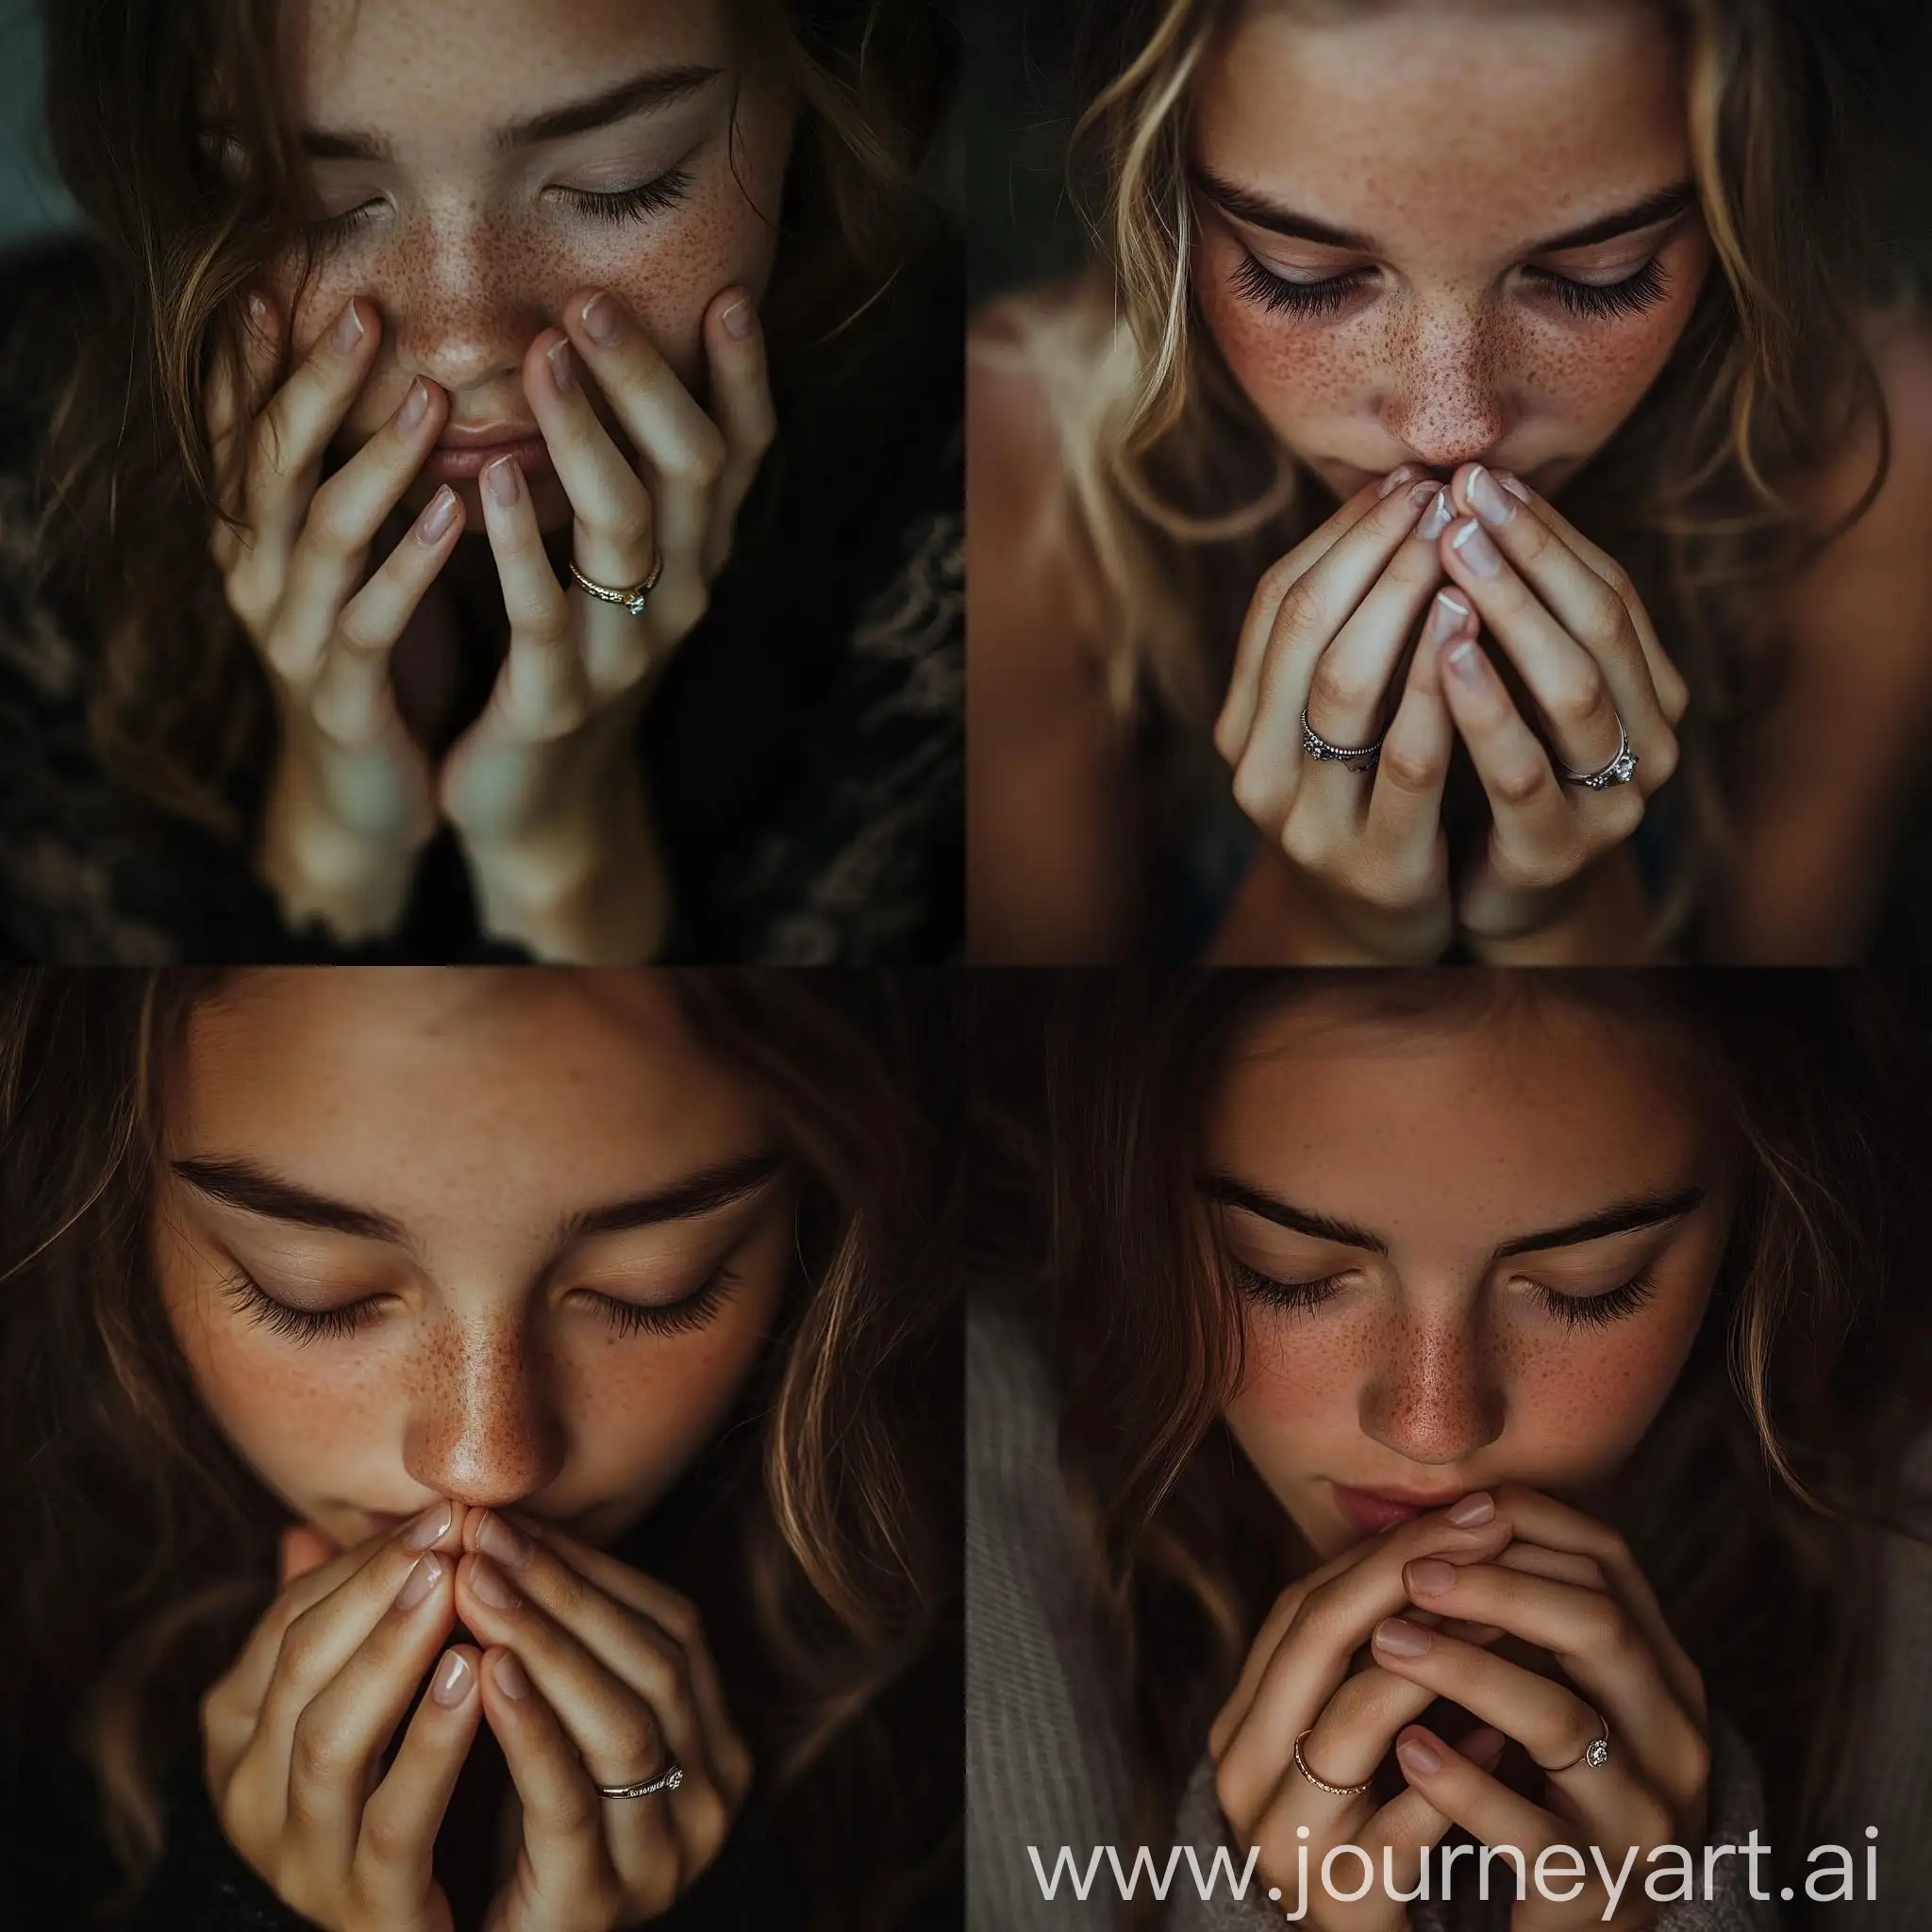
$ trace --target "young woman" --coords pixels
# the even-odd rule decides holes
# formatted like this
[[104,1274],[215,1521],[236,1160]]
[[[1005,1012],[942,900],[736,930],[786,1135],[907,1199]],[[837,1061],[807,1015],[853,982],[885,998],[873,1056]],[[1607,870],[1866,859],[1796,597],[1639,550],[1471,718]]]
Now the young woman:
[[[1004,1925],[1059,1924],[1024,1848],[1257,1859],[1249,1897],[1202,1901],[1187,1868],[1171,1883],[1169,1923],[1254,1926],[1296,1910],[1325,1932],[1506,1923],[1539,1927],[1907,1923],[1932,1884],[1917,1827],[1931,1786],[1932,1467],[1924,1460],[1932,1371],[1917,1273],[1924,1266],[1924,1018],[1901,1034],[1876,989],[1811,977],[1199,974],[1108,995],[1083,982],[1047,1030],[1052,1062],[1050,1293],[1017,1313],[989,1312],[970,1353],[971,1626],[999,1634],[968,1656],[974,1882],[1001,1902]],[[1513,1868],[1498,1855],[1482,1907],[1474,1845],[1550,1857],[1551,1890],[1511,1908]],[[1125,1922],[1106,1867],[1091,1924]],[[1706,1847],[1768,1848],[1707,1869]]]
[[979,958],[1050,961],[1151,954],[1272,963],[1635,961],[1665,948],[1781,961],[1855,957],[1871,945],[1932,716],[1931,335],[1888,278],[1861,143],[1885,125],[1861,63],[1869,11],[1753,0],[1141,0],[1094,11],[1095,85],[1083,123],[1098,199],[1099,264],[1083,284],[1000,302],[976,325],[970,386],[973,526],[971,932]]
[[278,970],[225,974],[17,975],[1,989],[0,1534],[13,1573],[0,1673],[1,1874],[31,1924],[363,1928],[609,1932],[617,1926],[929,1926],[958,1920],[957,1357],[928,1183],[944,1121],[924,1109],[930,1019],[907,988],[770,975]]
[[958,928],[958,339],[954,247],[920,175],[948,94],[953,35],[925,0],[680,0],[674,6],[267,5],[267,0],[65,0],[45,9],[48,130],[89,236],[7,271],[0,355],[0,758],[10,774],[0,827],[0,951],[34,960],[534,958],[613,965],[660,958],[805,961],[938,958]]

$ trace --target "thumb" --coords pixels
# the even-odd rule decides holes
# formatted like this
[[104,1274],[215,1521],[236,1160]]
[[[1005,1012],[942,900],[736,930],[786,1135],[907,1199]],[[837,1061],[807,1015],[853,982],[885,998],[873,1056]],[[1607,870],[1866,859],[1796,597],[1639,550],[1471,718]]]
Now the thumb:
[[303,1524],[286,1527],[281,1536],[279,1587],[284,1588],[304,1574],[329,1561],[341,1552],[333,1541],[310,1525]]

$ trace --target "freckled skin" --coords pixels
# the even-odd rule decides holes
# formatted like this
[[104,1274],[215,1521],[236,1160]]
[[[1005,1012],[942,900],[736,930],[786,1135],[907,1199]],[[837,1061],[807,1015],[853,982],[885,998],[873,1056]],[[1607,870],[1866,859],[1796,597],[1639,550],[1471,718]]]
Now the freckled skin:
[[[393,162],[329,161],[316,165],[325,213],[381,203],[378,220],[340,239],[310,279],[294,322],[298,357],[323,337],[351,296],[365,296],[382,315],[383,342],[341,442],[357,447],[393,415],[418,375],[449,390],[451,424],[536,428],[520,374],[524,354],[572,296],[605,288],[620,297],[701,403],[706,374],[701,322],[710,299],[735,284],[760,297],[769,280],[795,109],[775,77],[733,39],[726,0],[575,0],[566,8],[534,0],[308,0],[292,41],[291,87],[299,125],[377,135],[394,151]],[[706,92],[622,124],[506,157],[492,151],[493,131],[659,69],[689,65],[723,70]],[[563,187],[608,192],[635,187],[681,163],[694,178],[675,207],[616,222],[573,208],[544,191]],[[542,529],[569,523],[572,508],[555,476],[533,478],[532,498]],[[484,541],[477,482],[463,481],[467,538]],[[419,475],[405,503],[419,509],[439,486]],[[616,419],[593,382],[586,390],[608,427]],[[293,287],[292,261],[276,284],[284,308]]]
[[[1246,1373],[1225,1417],[1256,1468],[1324,1559],[1360,1539],[1335,1501],[1331,1484],[1437,1495],[1512,1481],[1580,1501],[1621,1468],[1655,1417],[1687,1357],[1708,1302],[1730,1218],[1730,1197],[1707,1127],[1656,1047],[1632,1024],[1552,1006],[1424,1025],[1365,1018],[1341,995],[1311,998],[1261,1024],[1223,1081],[1206,1120],[1209,1165],[1307,1211],[1382,1237],[1386,1257],[1285,1230],[1241,1210],[1219,1210],[1232,1255],[1281,1282],[1342,1277],[1335,1298],[1307,1309],[1248,1302]],[[1699,1182],[1709,1188],[1703,1204],[1666,1228],[1492,1262],[1498,1245]],[[1649,1301],[1605,1325],[1568,1325],[1536,1298],[1531,1283],[1572,1295],[1607,1292],[1641,1272],[1656,1284]]]
[[[152,1235],[165,1307],[208,1410],[261,1480],[299,1516],[344,1545],[370,1533],[367,1512],[406,1513],[444,1495],[568,1522],[587,1540],[608,1544],[655,1504],[715,1435],[774,1320],[793,1257],[791,1196],[783,1183],[757,1203],[694,1221],[599,1237],[550,1269],[564,1217],[777,1145],[759,1095],[705,1052],[685,1027],[667,987],[650,974],[452,973],[379,970],[251,974],[194,1017],[166,1099],[172,1158],[246,1158],[311,1191],[391,1216],[410,1232],[414,1248],[291,1226],[215,1205],[172,1175],[161,1184]],[[258,1324],[226,1292],[240,1266],[283,1301],[336,1308],[375,1293],[396,1298],[357,1334],[299,1340]],[[701,1327],[621,1335],[576,1290],[662,1303],[696,1290],[727,1253],[738,1283]]]
[[[1275,436],[1341,497],[1405,460],[1446,473],[1474,458],[1514,472],[1551,492],[1610,438],[1661,370],[1689,321],[1709,265],[1709,239],[1693,211],[1659,251],[1651,236],[1542,259],[1538,244],[1690,177],[1681,63],[1661,12],[1636,0],[1451,0],[1313,16],[1290,6],[1241,8],[1208,57],[1198,90],[1194,158],[1218,178],[1374,242],[1375,255],[1350,254],[1235,225],[1201,199],[1192,280],[1204,319],[1230,369]],[[1638,271],[1654,251],[1669,284],[1663,300],[1639,315],[1576,316],[1519,271],[1526,260],[1601,284]],[[1334,314],[1272,312],[1234,286],[1244,246],[1290,280],[1374,269],[1370,285]]]

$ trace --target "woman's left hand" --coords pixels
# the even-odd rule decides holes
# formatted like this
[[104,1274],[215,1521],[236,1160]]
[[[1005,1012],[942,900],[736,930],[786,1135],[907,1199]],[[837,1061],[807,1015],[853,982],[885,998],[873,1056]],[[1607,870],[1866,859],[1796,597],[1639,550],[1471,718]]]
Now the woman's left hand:
[[[1511,1920],[1512,1932],[1550,1932],[1603,1924],[1609,1896],[1590,1848],[1598,1847],[1612,1878],[1624,1877],[1613,1925],[1625,1931],[1653,1924],[1658,1910],[1644,1890],[1650,1850],[1670,1842],[1696,1852],[1706,1833],[1710,1757],[1705,1692],[1699,1673],[1669,1630],[1655,1596],[1623,1540],[1611,1529],[1538,1492],[1506,1485],[1494,1490],[1497,1513],[1511,1522],[1515,1539],[1492,1562],[1459,1565],[1418,1559],[1404,1566],[1412,1603],[1442,1617],[1491,1624],[1552,1656],[1575,1690],[1474,1643],[1397,1617],[1376,1626],[1372,1648],[1376,1664],[1455,1703],[1521,1744],[1545,1774],[1541,1804],[1520,1795],[1417,1724],[1400,1733],[1395,1751],[1408,1785],[1483,1844],[1517,1847],[1532,1878]],[[1575,1897],[1561,1903],[1535,1884],[1538,1856],[1550,1846],[1573,1846],[1580,1862],[1553,1858],[1545,1884],[1553,1894],[1582,1879]],[[1593,1767],[1584,1755],[1607,1725],[1608,1759]]]
[[[501,1744],[523,1815],[517,1864],[490,1907],[485,1932],[614,1932],[663,1913],[716,1857],[745,1798],[752,1777],[751,1755],[729,1721],[719,1678],[692,1606],[675,1592],[553,1526],[510,1523],[493,1511],[472,1509],[466,1515],[455,1601],[458,1616],[486,1650],[480,1674],[485,1716]],[[649,1781],[675,1762],[684,1774],[677,1787],[637,1798],[603,1798],[597,1789]]]
[[[543,548],[527,484],[513,458],[498,458],[479,478],[479,492],[510,625],[508,651],[486,708],[442,763],[438,803],[464,845],[487,931],[529,944],[541,957],[588,963],[635,963],[657,951],[669,918],[669,893],[638,769],[633,737],[648,692],[673,650],[699,621],[731,547],[735,519],[775,430],[763,343],[751,295],[732,288],[712,300],[704,321],[715,423],[698,405],[621,301],[608,292],[582,291],[563,306],[563,327],[540,333],[524,358],[523,385],[575,515],[573,560],[593,583],[626,591],[658,576],[641,615],[559,579]],[[586,370],[640,458],[636,468],[591,405]]]
[[[1689,699],[1685,681],[1667,658],[1628,575],[1519,480],[1469,463],[1457,471],[1451,488],[1458,516],[1439,539],[1441,564],[1514,667],[1542,720],[1553,751],[1531,730],[1478,641],[1453,642],[1443,650],[1440,683],[1490,801],[1491,820],[1486,849],[1457,886],[1457,924],[1474,944],[1515,940],[1544,929],[1566,914],[1591,869],[1632,836],[1650,798],[1676,768],[1676,725]],[[1570,774],[1601,773],[1620,755],[1620,723],[1637,764],[1630,779],[1591,790]]]

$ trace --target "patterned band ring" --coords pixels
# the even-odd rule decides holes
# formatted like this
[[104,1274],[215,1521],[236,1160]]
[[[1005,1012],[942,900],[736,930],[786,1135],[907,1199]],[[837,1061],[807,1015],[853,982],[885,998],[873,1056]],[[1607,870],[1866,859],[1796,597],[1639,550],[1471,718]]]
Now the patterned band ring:
[[575,582],[590,594],[601,600],[623,607],[633,616],[641,616],[650,593],[657,584],[664,567],[661,551],[649,575],[642,583],[628,590],[620,590],[599,584],[590,579],[571,561],[568,566]]
[[1303,1740],[1311,1733],[1311,1729],[1303,1731],[1295,1740],[1293,1750],[1293,1765],[1302,1776],[1324,1792],[1339,1797],[1354,1797],[1368,1791],[1372,1787],[1373,1779],[1351,1787],[1341,1787],[1326,1782],[1311,1771],[1303,1754]]
[[654,1778],[635,1785],[596,1789],[599,1796],[609,1799],[627,1799],[646,1797],[661,1790],[677,1789],[683,1781],[684,1773],[682,1768],[674,1758],[665,1772]]
[[1597,771],[1584,774],[1565,769],[1562,774],[1566,782],[1595,791],[1599,791],[1631,782],[1639,762],[1638,757],[1632,750],[1625,726],[1619,716],[1620,745],[1614,757]]
[[1370,745],[1359,747],[1343,747],[1328,741],[1313,730],[1305,706],[1300,718],[1304,748],[1308,756],[1318,760],[1341,762],[1357,771],[1366,772],[1374,768],[1385,740],[1379,739]]

